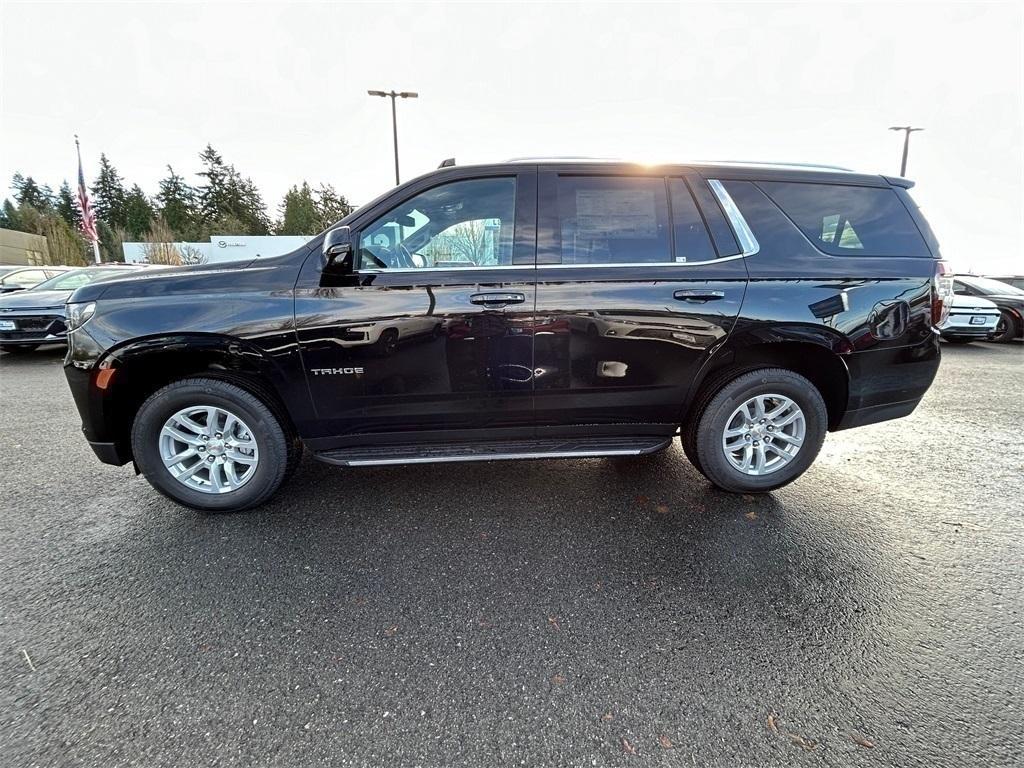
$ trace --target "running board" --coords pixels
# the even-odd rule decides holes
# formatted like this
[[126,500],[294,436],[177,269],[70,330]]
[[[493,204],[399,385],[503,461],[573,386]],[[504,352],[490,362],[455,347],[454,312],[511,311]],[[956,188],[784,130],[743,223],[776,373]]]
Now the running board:
[[470,443],[376,446],[338,449],[317,453],[314,457],[328,463],[346,466],[368,466],[527,459],[580,458],[622,456],[637,456],[657,452],[669,446],[671,438],[643,436],[635,437],[551,438]]

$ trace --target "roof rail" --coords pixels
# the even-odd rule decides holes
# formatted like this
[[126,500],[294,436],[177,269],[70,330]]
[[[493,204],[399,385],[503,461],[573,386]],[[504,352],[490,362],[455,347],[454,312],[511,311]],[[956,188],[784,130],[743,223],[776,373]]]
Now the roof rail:
[[709,164],[724,165],[763,166],[793,168],[801,168],[847,172],[854,172],[852,169],[836,165],[800,162],[747,161],[703,161]]
[[529,156],[509,158],[501,162],[509,163],[522,162],[553,161],[591,161],[608,162],[621,161],[621,158],[602,157],[567,155],[558,155],[556,156]]
[[[799,168],[845,172],[853,172],[852,169],[836,165],[798,162],[747,161],[666,161],[670,164],[687,165],[758,166],[784,168]],[[631,161],[624,158],[611,157],[567,156],[531,156],[510,158],[502,162],[507,163],[553,161],[580,162],[635,162],[645,165],[652,164],[644,161]]]

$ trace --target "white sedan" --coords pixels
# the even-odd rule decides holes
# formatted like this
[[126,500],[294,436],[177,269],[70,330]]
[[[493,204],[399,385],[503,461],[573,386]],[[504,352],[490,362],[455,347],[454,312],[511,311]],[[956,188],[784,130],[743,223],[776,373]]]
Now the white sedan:
[[953,296],[952,304],[948,317],[938,328],[943,339],[955,343],[966,343],[977,340],[985,340],[994,333],[999,320],[1000,312],[996,304],[989,300],[978,297],[957,294]]

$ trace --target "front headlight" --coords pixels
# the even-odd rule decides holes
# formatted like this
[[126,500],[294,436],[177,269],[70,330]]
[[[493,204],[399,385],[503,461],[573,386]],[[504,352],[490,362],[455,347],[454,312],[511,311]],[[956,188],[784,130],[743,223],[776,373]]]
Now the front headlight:
[[66,324],[68,331],[73,331],[85,324],[93,315],[96,309],[95,301],[87,303],[68,303],[66,306]]

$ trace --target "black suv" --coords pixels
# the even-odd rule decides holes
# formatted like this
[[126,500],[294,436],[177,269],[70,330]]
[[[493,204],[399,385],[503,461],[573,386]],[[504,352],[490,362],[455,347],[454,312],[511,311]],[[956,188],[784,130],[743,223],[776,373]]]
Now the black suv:
[[70,298],[67,376],[93,450],[107,464],[133,462],[157,490],[187,506],[207,510],[240,509],[264,502],[293,471],[304,448],[325,462],[347,466],[526,458],[625,456],[659,452],[678,434],[688,458],[714,485],[733,492],[768,492],[797,478],[813,462],[827,432],[909,415],[936,375],[940,354],[936,331],[952,289],[933,234],[908,195],[908,180],[819,168],[723,164],[646,166],[614,162],[531,160],[472,167],[445,167],[389,191],[291,254],[241,263],[187,267],[82,287]]

